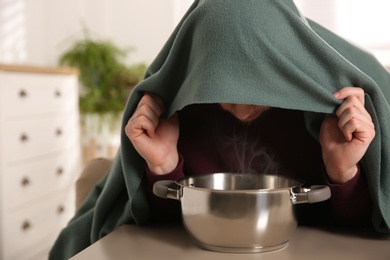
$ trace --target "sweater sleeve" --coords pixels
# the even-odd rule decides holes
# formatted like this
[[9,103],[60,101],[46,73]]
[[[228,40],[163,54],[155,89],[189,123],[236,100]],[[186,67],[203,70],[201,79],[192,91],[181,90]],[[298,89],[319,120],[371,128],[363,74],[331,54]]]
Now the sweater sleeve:
[[171,221],[176,221],[180,216],[180,201],[169,199],[160,198],[153,194],[153,186],[157,181],[164,180],[177,180],[184,177],[183,169],[184,161],[183,157],[179,154],[179,162],[177,167],[171,172],[167,174],[162,175],[158,175],[154,173],[145,165],[146,180],[146,189],[151,209],[152,222]]
[[325,180],[327,185],[330,187],[332,196],[330,200],[332,209],[332,214],[337,224],[345,226],[364,226],[368,224],[372,207],[372,203],[371,201],[367,183],[365,178],[359,166],[358,168],[358,172],[351,180],[343,184],[333,184],[327,176],[327,174]]

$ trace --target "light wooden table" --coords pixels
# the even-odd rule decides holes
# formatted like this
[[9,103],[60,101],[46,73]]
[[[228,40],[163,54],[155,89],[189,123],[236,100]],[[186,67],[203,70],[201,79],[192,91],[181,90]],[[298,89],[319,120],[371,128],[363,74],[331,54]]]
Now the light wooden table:
[[296,231],[288,244],[285,248],[272,252],[248,254],[238,254],[222,253],[207,251],[199,248],[195,245],[187,234],[182,226],[167,226],[143,227],[132,225],[124,225],[78,254],[70,260],[105,260],[134,259],[150,260],[155,259],[178,259],[183,260],[192,259],[209,260],[225,260],[236,259],[245,260],[254,259],[269,260],[273,259],[282,260],[286,259],[291,260],[299,259],[300,260],[319,260],[323,259],[330,260],[343,260],[347,259],[360,260],[390,260],[390,237],[375,237],[368,234],[355,234],[339,231],[335,231],[305,227],[299,227]]

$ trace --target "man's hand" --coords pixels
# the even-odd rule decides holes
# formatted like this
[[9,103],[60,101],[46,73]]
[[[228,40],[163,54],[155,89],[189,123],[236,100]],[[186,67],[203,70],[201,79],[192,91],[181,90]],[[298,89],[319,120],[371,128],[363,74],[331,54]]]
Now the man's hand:
[[165,174],[170,172],[175,169],[179,161],[177,146],[179,135],[179,125],[178,118],[176,114],[167,120],[164,120],[160,118],[164,111],[164,104],[160,97],[156,95],[146,93],[141,99],[134,113],[128,122],[125,128],[125,132],[137,151],[145,160],[150,170],[156,174]]
[[334,115],[327,115],[322,124],[320,132],[320,141],[322,148],[322,154],[328,176],[332,182],[342,184],[352,179],[357,174],[357,165],[366,152],[375,135],[375,131],[371,116],[366,110],[364,106],[364,91],[360,88],[346,87],[334,93],[335,97],[340,100],[344,100]]

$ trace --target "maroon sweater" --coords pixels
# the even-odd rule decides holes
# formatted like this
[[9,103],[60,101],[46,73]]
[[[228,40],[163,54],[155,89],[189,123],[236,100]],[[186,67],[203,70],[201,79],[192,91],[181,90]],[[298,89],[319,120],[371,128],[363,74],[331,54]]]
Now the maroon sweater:
[[153,173],[146,167],[147,189],[152,209],[152,215],[158,219],[171,218],[179,213],[179,201],[166,200],[158,198],[152,194],[152,185],[159,180],[176,180],[187,175],[195,175],[219,172],[243,172],[277,174],[301,179],[305,181],[304,186],[320,184],[325,184],[330,187],[332,195],[331,199],[322,203],[296,205],[299,223],[321,225],[326,224],[359,225],[368,221],[371,205],[370,197],[364,175],[360,170],[353,179],[344,184],[332,184],[327,177],[322,160],[320,144],[307,131],[304,125],[303,113],[299,111],[278,109],[274,108],[266,112],[259,118],[250,124],[241,122],[228,112],[224,111],[218,104],[192,105],[179,112],[180,134],[178,145],[178,150],[180,154],[180,161],[176,169],[167,175],[160,176]]

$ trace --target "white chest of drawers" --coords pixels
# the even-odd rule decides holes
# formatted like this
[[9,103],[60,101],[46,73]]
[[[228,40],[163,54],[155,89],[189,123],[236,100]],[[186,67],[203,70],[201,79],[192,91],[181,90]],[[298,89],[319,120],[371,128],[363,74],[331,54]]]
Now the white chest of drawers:
[[74,181],[76,176],[80,171],[81,156],[80,149],[77,75],[71,70],[0,65],[0,259],[7,260],[47,259],[47,254],[59,232],[74,214]]

